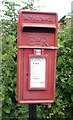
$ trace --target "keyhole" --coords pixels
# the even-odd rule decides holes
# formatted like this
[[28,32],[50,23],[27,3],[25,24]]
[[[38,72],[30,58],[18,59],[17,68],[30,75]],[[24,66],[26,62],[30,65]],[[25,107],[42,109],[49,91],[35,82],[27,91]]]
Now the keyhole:
[[25,74],[28,76],[28,73]]

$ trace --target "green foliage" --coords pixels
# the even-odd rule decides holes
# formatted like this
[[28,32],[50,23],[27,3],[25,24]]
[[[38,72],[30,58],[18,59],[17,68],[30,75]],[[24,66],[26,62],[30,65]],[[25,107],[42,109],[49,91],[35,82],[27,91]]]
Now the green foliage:
[[[6,7],[4,11],[3,9],[3,14],[1,22],[2,24],[2,77],[3,75],[2,86],[2,115],[3,119],[6,119],[7,117],[7,120],[14,119],[16,120],[16,118],[20,120],[24,118],[28,118],[28,105],[24,105],[20,104],[17,103],[16,80],[16,78],[17,74],[16,76],[17,70],[16,72],[17,64],[17,25],[18,11],[21,10],[21,6],[15,2],[7,1],[5,0],[2,2],[5,7]],[[22,9],[30,9],[30,8],[33,9],[33,5],[31,6],[27,5],[29,4],[27,2],[26,5],[24,1],[24,6],[26,6]],[[30,2],[29,3],[30,5]]]
[[72,34],[71,31],[71,26],[66,26],[65,30],[60,32],[59,31],[58,47],[59,47],[58,50],[58,54],[57,69],[57,79],[56,84],[57,82],[56,89],[56,99],[55,103],[51,104],[51,106],[52,107],[48,108],[48,104],[39,106],[38,111],[38,116],[41,112],[40,108],[41,109],[42,109],[41,119],[42,118],[53,118],[60,119],[58,118],[64,119],[62,118],[67,118],[71,120],[73,117],[73,47],[71,35]]
[[[34,3],[37,1],[35,0],[29,0],[26,2],[27,1],[22,1],[23,4],[25,4],[25,7],[20,8],[22,9],[26,9],[35,11],[36,9],[37,11],[40,6],[37,6],[37,9],[34,5]],[[37,0],[38,1],[40,0]]]
[[[25,9],[23,10],[30,9],[35,9],[33,5],[35,1],[34,0],[29,2],[29,0],[28,0],[27,4],[26,2],[23,2],[24,6],[25,7],[21,8],[21,6],[15,2],[9,2],[4,0],[3,3],[5,7],[6,5],[6,10],[7,11],[3,10],[4,14],[1,21],[2,23],[2,74],[3,78],[2,83],[2,94],[3,92],[2,98],[3,102],[2,103],[2,113],[3,119],[8,120],[13,119],[17,120],[16,119],[20,120],[28,118],[28,105],[18,104],[17,101],[16,78],[17,58],[17,23],[18,11],[22,9]],[[73,55],[73,51],[72,47],[73,47],[72,43],[71,34],[71,27],[69,26],[67,27],[66,27],[64,31],[60,32],[59,33],[59,43],[57,67],[57,86],[56,95],[56,99],[55,103],[51,104],[41,104],[37,105],[37,108],[38,118],[43,119],[54,118],[58,119],[56,118],[72,118],[73,116],[72,114],[73,110],[73,65],[73,59],[72,61]],[[1,108],[1,104],[0,106]]]

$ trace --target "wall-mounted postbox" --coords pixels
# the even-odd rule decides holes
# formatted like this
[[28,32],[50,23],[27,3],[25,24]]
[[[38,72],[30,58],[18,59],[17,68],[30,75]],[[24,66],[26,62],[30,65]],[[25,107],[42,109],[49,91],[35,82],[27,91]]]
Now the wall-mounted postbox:
[[56,67],[57,49],[57,37],[58,23],[57,14],[55,13],[37,12],[21,11],[19,12],[18,25],[18,67],[17,79],[18,98],[18,102],[21,103],[25,104],[36,103],[50,103],[54,102],[55,98],[55,94],[56,78]]

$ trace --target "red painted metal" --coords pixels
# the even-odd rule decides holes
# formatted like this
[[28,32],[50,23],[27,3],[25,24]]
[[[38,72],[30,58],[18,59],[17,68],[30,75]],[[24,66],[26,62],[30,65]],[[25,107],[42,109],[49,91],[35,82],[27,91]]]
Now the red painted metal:
[[[21,11],[19,12],[18,25],[18,56],[17,61],[18,59],[17,68],[17,83],[18,99],[18,103],[25,104],[46,103],[53,103],[55,100],[56,81],[56,67],[57,49],[57,41],[58,23],[58,18],[56,13],[41,12],[25,11]],[[30,85],[30,70],[31,58],[45,58],[46,62],[46,66],[45,70],[46,74],[45,79],[45,87],[41,87],[41,85],[38,89],[37,87],[31,88]],[[41,55],[37,55],[36,52],[37,48],[38,49],[42,50]],[[40,70],[40,74],[42,74],[41,72]]]

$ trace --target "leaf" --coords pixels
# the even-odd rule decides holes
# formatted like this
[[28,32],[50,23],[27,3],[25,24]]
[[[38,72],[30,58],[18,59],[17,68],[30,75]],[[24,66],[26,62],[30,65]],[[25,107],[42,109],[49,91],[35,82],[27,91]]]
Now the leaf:
[[6,101],[6,103],[11,104],[12,102],[11,98],[7,98]]
[[4,110],[6,113],[10,113],[10,107],[5,106],[4,109]]
[[61,111],[59,111],[58,114],[63,115],[65,114]]
[[48,108],[51,108],[52,107],[51,104],[48,104]]
[[72,93],[71,97],[72,103],[73,101],[73,95]]

